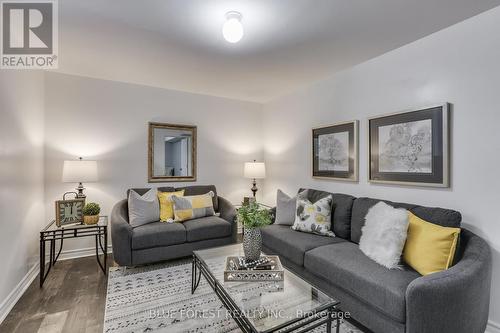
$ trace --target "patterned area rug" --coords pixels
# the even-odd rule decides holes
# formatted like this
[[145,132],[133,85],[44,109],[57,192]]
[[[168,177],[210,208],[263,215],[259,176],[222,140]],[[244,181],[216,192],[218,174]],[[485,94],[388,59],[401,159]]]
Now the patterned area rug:
[[[110,269],[108,283],[104,327],[105,333],[173,332],[208,333],[237,333],[241,331],[235,322],[227,313],[223,305],[203,277],[194,295],[191,294],[191,260],[183,260],[165,264],[153,265],[123,270],[115,267]],[[342,321],[340,329],[341,333],[358,333],[362,332],[346,321]],[[315,333],[326,332],[326,327],[323,325],[311,331]]]

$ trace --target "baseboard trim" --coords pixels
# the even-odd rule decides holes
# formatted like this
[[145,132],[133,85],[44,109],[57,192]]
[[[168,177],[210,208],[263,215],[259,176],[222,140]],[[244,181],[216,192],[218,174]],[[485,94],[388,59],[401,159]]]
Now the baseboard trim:
[[[31,284],[38,276],[40,267],[39,263],[35,263],[29,270],[26,274],[12,291],[7,297],[0,305],[0,324],[3,322],[12,309],[22,296]],[[62,261],[66,260],[73,259],[90,256],[95,256],[95,247],[88,248],[71,250],[62,251],[58,261]],[[108,245],[108,254],[112,253],[112,247]]]
[[[82,257],[95,256],[96,252],[95,251],[95,247],[92,247],[88,248],[78,249],[62,251],[58,261],[62,261],[72,259],[80,258]],[[108,254],[112,253],[112,248],[110,244],[108,247]]]
[[39,263],[36,263],[30,268],[25,276],[21,280],[7,297],[0,305],[0,324],[3,322],[12,309],[28,288],[38,275],[39,271]]
[[490,320],[489,319],[488,324],[485,333],[500,333],[500,324],[497,323]]

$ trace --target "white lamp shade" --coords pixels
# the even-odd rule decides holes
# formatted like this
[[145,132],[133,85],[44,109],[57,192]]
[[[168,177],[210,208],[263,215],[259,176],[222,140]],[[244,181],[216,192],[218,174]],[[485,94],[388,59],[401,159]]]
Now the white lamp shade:
[[64,161],[62,181],[71,183],[88,182],[95,182],[98,180],[97,165],[97,161],[80,160]]
[[244,166],[244,177],[249,178],[261,179],[266,177],[265,163],[261,162],[246,162]]

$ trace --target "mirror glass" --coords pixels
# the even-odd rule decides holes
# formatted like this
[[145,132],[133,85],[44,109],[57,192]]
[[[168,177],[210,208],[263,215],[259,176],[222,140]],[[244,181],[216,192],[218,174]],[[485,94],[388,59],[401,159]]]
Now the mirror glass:
[[196,171],[195,164],[196,127],[190,126],[163,124],[150,124],[150,181],[177,181],[195,180]]

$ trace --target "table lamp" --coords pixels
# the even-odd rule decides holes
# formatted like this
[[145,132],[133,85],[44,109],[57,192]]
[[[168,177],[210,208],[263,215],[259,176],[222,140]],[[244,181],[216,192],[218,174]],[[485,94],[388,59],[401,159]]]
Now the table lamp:
[[84,188],[82,183],[87,182],[95,182],[98,180],[97,167],[97,161],[83,160],[80,156],[79,160],[68,160],[64,161],[62,181],[68,183],[80,183],[76,189],[78,191],[77,198],[86,198],[86,195],[83,193],[85,188]]
[[254,162],[246,162],[244,166],[244,177],[247,178],[253,179],[252,183],[254,187],[250,188],[253,193],[253,197],[255,197],[258,190],[258,189],[256,185],[256,179],[261,179],[265,178],[266,171],[265,170],[265,163],[261,162],[256,162],[254,159]]

